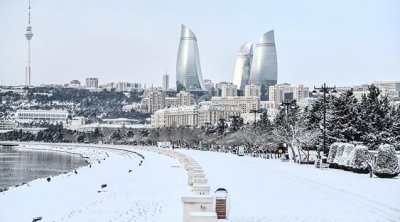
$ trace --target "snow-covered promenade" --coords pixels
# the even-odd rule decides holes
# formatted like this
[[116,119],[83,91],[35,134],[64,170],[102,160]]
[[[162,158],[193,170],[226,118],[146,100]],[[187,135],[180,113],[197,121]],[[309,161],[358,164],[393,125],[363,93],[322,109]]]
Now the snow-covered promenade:
[[308,165],[301,165],[274,160],[249,157],[240,157],[232,154],[186,150],[181,151],[191,156],[202,166],[206,173],[212,191],[220,187],[224,187],[230,192],[231,200],[230,222],[291,221],[325,221],[341,221],[345,222],[352,221],[400,221],[400,178],[389,179],[371,178],[365,174],[357,174],[341,170],[329,169],[320,170]]
[[[6,192],[0,193],[0,221],[9,221],[17,222],[32,221],[33,218],[42,217],[42,221],[141,221],[182,221],[181,197],[189,191],[186,172],[180,165],[178,160],[162,155],[137,149],[146,158],[140,166],[141,157],[131,152],[120,150],[89,148],[75,148],[71,147],[68,151],[83,153],[91,158],[91,166],[82,167],[77,170],[77,174],[73,172],[54,177],[48,183],[46,179],[39,179],[22,186],[12,188]],[[42,149],[53,149],[49,146],[43,146]],[[100,188],[104,184],[108,185],[104,188]]]
[[[183,211],[182,197],[189,194],[192,187],[188,186],[187,172],[178,160],[156,152],[157,148],[125,146],[103,146],[99,148],[93,145],[71,145],[63,146],[55,145],[29,145],[29,147],[40,149],[60,149],[88,157],[91,164],[72,172],[54,177],[48,182],[45,178],[36,180],[22,186],[12,188],[0,194],[0,221],[25,222],[41,216],[43,221],[130,221],[181,222]],[[333,169],[317,169],[309,165],[300,165],[277,160],[256,158],[246,156],[242,157],[225,153],[179,149],[174,151],[182,153],[193,158],[204,170],[212,195],[217,188],[226,188],[230,194],[231,206],[229,222],[302,221],[400,221],[400,178],[389,179],[371,178],[365,174],[359,174]],[[103,184],[108,186],[102,188]]]

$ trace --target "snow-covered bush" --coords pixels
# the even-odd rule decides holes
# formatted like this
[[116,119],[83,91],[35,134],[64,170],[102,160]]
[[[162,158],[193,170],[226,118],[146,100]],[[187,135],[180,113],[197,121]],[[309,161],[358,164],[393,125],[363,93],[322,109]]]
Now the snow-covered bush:
[[348,157],[349,164],[348,168],[354,172],[359,173],[369,173],[368,165],[369,157],[368,153],[368,149],[366,146],[358,145],[353,149]]
[[389,178],[396,177],[400,172],[400,170],[397,156],[393,145],[385,144],[384,145],[380,145],[378,149],[378,153],[374,167],[373,173],[377,176],[383,178]]
[[339,162],[340,164],[341,160],[344,150],[345,144],[343,143],[337,143],[337,148],[336,153],[334,159],[330,165],[330,168],[341,168]]
[[349,158],[350,154],[354,149],[354,145],[346,143],[344,146],[344,150],[342,156],[341,161],[339,165],[341,165],[343,169],[347,170],[351,170],[350,167],[351,167],[349,162]]
[[328,164],[329,163],[333,163],[333,162],[335,158],[338,147],[341,143],[333,143],[330,148],[329,151],[327,159]]
[[347,170],[351,170],[348,168],[350,167],[348,158],[351,152],[354,148],[354,145],[347,143],[339,143],[338,146],[336,153],[335,158],[333,162],[333,166],[330,167],[333,168],[339,168]]

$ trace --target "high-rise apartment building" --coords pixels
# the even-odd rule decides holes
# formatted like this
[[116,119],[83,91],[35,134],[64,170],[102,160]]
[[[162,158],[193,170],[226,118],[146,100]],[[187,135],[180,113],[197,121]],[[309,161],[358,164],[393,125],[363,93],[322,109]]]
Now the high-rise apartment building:
[[269,101],[274,101],[277,103],[279,103],[286,100],[290,100],[293,98],[291,85],[287,83],[282,83],[284,84],[278,84],[271,86],[269,86]]
[[269,87],[269,101],[273,101],[277,103],[281,103],[283,101],[291,100],[295,99],[298,102],[303,99],[309,97],[309,88],[302,85],[292,87],[291,85],[287,83],[282,83],[284,84],[278,84]]
[[232,83],[224,82],[219,82],[216,87],[218,90],[218,96],[224,97],[228,97],[237,96],[237,86]]
[[304,86],[305,85],[298,85],[300,86],[296,86],[292,87],[293,99],[294,99],[298,102],[303,99],[309,97],[309,88]]
[[142,90],[141,84],[139,83],[133,83],[123,82],[119,82],[115,84],[116,91],[123,92],[138,91],[138,92]]
[[199,52],[198,50],[197,39],[195,35],[189,28],[182,24],[181,29],[181,34],[180,41],[177,58],[176,73],[176,85],[178,93],[181,89],[185,89],[190,92],[195,91],[205,91],[205,89],[201,70]]
[[260,97],[261,93],[261,87],[259,85],[255,84],[249,84],[251,85],[246,85],[245,88],[245,95],[243,96],[248,97]]
[[214,84],[211,80],[207,79],[204,80],[204,85],[206,90],[210,96],[214,96]]
[[169,88],[169,76],[168,74],[164,74],[162,80],[162,89],[164,90],[168,90]]
[[98,78],[86,78],[86,79],[85,83],[86,81],[85,87],[88,88],[98,88]]
[[181,91],[177,94],[176,98],[178,107],[179,106],[185,106],[194,105],[196,103],[195,100],[194,95],[186,91]]

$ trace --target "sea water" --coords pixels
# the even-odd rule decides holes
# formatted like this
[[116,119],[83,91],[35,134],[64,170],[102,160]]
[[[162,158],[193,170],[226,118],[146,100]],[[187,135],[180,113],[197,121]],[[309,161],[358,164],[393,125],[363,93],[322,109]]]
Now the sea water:
[[0,147],[0,191],[1,191],[12,186],[17,186],[39,178],[43,178],[68,172],[79,167],[86,165],[87,161],[79,155],[61,152],[33,150],[16,148],[6,148]]

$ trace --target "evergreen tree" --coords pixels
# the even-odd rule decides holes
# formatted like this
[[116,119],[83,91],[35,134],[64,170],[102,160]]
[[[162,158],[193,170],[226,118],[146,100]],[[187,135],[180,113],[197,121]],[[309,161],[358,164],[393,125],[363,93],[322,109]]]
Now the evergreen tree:
[[272,128],[272,124],[268,117],[268,113],[267,112],[263,112],[260,117],[260,119],[257,124],[257,128],[259,128],[259,131],[263,132],[267,132],[271,130]]
[[396,149],[396,150],[400,150],[400,105],[397,109],[392,112],[392,120],[393,122],[391,132],[392,139],[392,143],[393,143]]
[[232,133],[238,131],[243,125],[243,118],[239,116],[233,116],[231,117],[232,119],[231,124],[229,130]]
[[370,149],[376,149],[380,144],[387,143],[391,143],[391,137],[390,130],[392,126],[392,121],[390,117],[390,107],[388,98],[385,96],[382,97],[378,88],[372,85],[368,88],[369,92],[367,96],[363,96],[359,109],[357,129],[361,134],[361,141]]
[[352,91],[348,91],[337,97],[332,97],[329,110],[327,117],[327,123],[326,129],[328,141],[328,146],[334,142],[342,142],[359,141],[361,136],[360,132],[359,132],[355,126],[357,122],[357,109],[358,105],[357,100],[354,96]]

